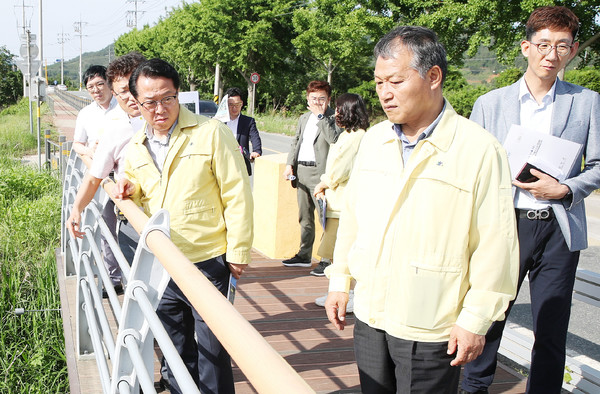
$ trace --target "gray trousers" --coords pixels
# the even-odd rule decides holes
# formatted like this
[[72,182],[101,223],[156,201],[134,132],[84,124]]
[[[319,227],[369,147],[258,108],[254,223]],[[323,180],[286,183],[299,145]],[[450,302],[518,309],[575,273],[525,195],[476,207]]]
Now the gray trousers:
[[314,217],[315,207],[318,211],[318,204],[313,194],[315,186],[320,182],[320,174],[316,168],[318,167],[298,165],[297,170],[297,198],[299,209],[299,223],[301,227],[301,239],[299,251],[296,255],[303,260],[310,261],[312,257],[312,253],[315,236],[315,219]]
[[358,367],[362,393],[369,394],[401,393],[422,394],[434,393],[439,394],[456,394],[458,390],[460,367],[450,367],[450,362],[455,356],[446,354],[447,348],[447,342],[418,342],[405,340],[391,336],[382,330],[375,329],[355,318],[354,340],[355,354]]
[[[106,239],[102,235],[101,244],[101,249],[104,256],[104,262],[109,274],[113,286],[120,284],[122,275],[117,260]],[[102,216],[112,235],[115,240],[117,239],[117,218],[114,211],[115,206],[113,201],[109,199],[104,208]]]
[[[115,213],[115,206],[113,201],[109,199],[102,213],[102,217],[110,230],[113,236],[118,243],[123,254],[131,267],[139,239],[139,236],[131,224],[124,222],[119,223]],[[101,249],[104,256],[104,262],[109,274],[113,286],[120,284],[122,280],[122,274],[116,256],[103,236],[101,242]]]

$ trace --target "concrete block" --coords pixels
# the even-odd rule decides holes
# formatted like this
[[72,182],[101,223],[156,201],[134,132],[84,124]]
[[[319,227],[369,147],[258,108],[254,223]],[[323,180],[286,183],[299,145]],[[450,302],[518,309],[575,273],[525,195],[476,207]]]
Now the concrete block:
[[[296,189],[292,188],[289,181],[284,180],[282,176],[286,164],[287,154],[268,155],[255,159],[253,181],[254,213],[254,238],[253,247],[271,259],[282,259],[291,257],[298,251],[300,242],[300,227],[298,221],[298,209],[296,193]],[[315,211],[316,230],[315,244],[313,250],[313,257],[318,258],[316,254],[322,234],[322,228],[318,221],[318,216]]]

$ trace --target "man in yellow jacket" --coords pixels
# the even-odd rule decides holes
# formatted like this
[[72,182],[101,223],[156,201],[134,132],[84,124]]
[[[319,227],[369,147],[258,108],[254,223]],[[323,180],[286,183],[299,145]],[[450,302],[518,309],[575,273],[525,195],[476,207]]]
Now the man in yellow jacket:
[[332,266],[325,269],[330,282],[326,308],[329,320],[339,329],[344,329],[350,280],[354,278],[355,351],[363,393],[457,393],[460,365],[470,362],[480,354],[484,345],[484,335],[493,321],[502,319],[508,303],[515,296],[518,265],[518,248],[509,169],[505,152],[496,139],[478,125],[458,115],[443,97],[442,86],[447,70],[446,51],[431,29],[409,26],[394,29],[380,40],[375,49],[375,79],[378,96],[388,119],[371,128],[362,140],[346,190]]
[[[153,59],[142,63],[130,77],[130,89],[139,104],[142,115],[146,121],[145,127],[132,137],[125,163],[125,178],[118,182],[118,199],[129,196],[144,208],[146,214],[151,215],[163,207],[169,211],[171,236],[173,242],[225,296],[231,274],[237,279],[250,261],[250,252],[253,236],[253,203],[249,181],[244,162],[236,141],[228,127],[221,122],[193,114],[178,103],[179,77],[175,69],[168,63],[159,59]],[[230,357],[175,283],[171,279],[157,308],[157,313],[201,392],[206,393],[234,393],[234,386]],[[182,392],[169,368],[168,374],[172,393]]]

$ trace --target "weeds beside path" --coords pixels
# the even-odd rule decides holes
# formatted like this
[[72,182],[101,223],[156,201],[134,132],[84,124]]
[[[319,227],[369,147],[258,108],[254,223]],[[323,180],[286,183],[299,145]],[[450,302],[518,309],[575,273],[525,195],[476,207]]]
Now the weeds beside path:
[[[0,393],[60,393],[69,392],[61,318],[59,312],[50,310],[60,308],[60,304],[54,250],[59,244],[59,233],[61,186],[55,174],[25,166],[21,162],[20,157],[36,148],[36,139],[29,133],[28,124],[27,101],[23,101],[0,115]],[[16,308],[38,311],[17,315],[13,312]]]

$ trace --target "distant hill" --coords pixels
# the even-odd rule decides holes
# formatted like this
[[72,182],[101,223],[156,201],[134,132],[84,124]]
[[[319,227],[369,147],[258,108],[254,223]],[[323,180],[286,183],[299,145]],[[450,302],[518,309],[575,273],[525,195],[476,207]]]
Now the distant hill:
[[[90,65],[102,65],[107,66],[109,62],[109,50],[110,52],[110,60],[114,60],[114,46],[111,44],[105,48],[95,52],[87,52],[82,54],[82,74]],[[64,78],[66,86],[78,87],[79,75],[79,56],[64,62]],[[61,75],[61,68],[60,59],[57,58],[58,62],[48,65],[48,81],[50,85],[55,81],[60,84]]]

